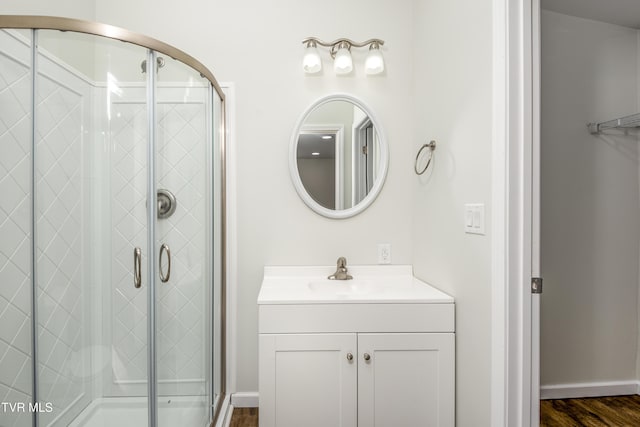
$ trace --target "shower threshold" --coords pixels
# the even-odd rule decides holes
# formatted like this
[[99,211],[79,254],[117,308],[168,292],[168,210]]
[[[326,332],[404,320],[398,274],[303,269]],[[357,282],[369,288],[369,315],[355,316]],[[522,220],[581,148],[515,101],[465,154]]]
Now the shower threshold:
[[[137,427],[147,425],[148,421],[147,397],[118,397],[116,398],[100,398],[92,401],[68,427]],[[204,427],[209,425],[209,410],[206,396],[168,396],[159,398],[158,417],[162,425],[169,426]]]

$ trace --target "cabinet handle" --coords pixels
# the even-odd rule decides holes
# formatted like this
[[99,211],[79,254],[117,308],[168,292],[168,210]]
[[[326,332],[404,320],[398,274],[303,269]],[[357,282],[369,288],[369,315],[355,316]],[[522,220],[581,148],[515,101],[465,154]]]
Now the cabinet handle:
[[369,361],[371,357],[368,353],[364,353],[364,357],[363,355],[365,361]]
[[351,362],[353,359],[353,354],[351,353],[347,353],[347,356],[346,357],[349,362]]

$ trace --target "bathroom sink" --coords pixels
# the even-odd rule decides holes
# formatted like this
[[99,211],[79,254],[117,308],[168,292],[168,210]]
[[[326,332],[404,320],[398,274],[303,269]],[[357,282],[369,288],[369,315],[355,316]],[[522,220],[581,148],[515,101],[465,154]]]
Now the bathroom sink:
[[376,287],[372,281],[368,280],[333,280],[326,279],[322,280],[316,280],[308,282],[307,286],[311,292],[324,293],[332,293],[338,296],[355,295],[353,294],[365,295],[377,291],[381,291],[380,286]]
[[359,303],[442,303],[449,304],[453,303],[453,298],[446,294],[414,277],[411,266],[403,265],[375,266],[356,266],[349,266],[349,273],[354,277],[350,280],[330,280],[326,278],[335,271],[335,266],[322,267],[318,266],[265,267],[264,278],[258,298],[258,304],[302,304]]
[[335,271],[336,266],[268,266],[264,268],[264,277],[258,297],[259,333],[298,333],[301,328],[311,333],[344,333],[352,331],[376,333],[389,332],[451,332],[455,330],[453,297],[414,277],[411,265],[362,266],[350,265],[347,272],[354,277],[350,280],[330,280],[326,278]]

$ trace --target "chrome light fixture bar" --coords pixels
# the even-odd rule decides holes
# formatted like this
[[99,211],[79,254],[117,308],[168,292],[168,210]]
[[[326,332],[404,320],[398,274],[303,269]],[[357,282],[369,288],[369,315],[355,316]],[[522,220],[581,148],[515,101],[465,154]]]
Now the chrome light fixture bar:
[[322,68],[322,61],[318,51],[317,46],[329,47],[330,56],[334,59],[334,69],[335,73],[340,75],[349,74],[353,69],[353,62],[350,51],[352,47],[359,48],[369,46],[369,53],[365,61],[365,73],[369,75],[381,74],[384,70],[384,60],[379,46],[384,45],[384,41],[379,39],[370,39],[361,43],[345,38],[341,38],[330,42],[326,42],[314,37],[305,38],[302,43],[306,45],[305,53],[303,59],[303,68],[306,73],[313,74],[320,72]]

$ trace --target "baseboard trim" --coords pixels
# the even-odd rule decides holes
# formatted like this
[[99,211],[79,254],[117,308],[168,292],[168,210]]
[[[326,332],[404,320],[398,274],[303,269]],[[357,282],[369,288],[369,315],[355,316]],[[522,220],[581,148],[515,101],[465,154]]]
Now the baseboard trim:
[[234,407],[241,408],[253,408],[259,406],[259,396],[258,392],[237,392],[232,394],[231,399],[231,403]]
[[541,386],[540,391],[540,396],[541,400],[593,397],[640,394],[640,381],[619,381],[617,382],[583,383],[569,384],[545,385]]

